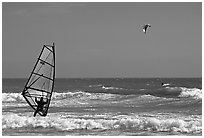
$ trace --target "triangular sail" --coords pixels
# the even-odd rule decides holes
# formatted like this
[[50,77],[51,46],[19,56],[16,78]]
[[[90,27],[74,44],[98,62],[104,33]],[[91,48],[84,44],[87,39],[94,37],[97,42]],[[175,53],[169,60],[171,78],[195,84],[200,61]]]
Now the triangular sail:
[[51,98],[54,86],[55,72],[55,54],[54,43],[53,46],[45,45],[44,45],[37,61],[30,76],[22,93],[23,96],[31,107],[35,110],[37,110],[37,106],[36,99],[39,101],[40,98],[43,97],[43,101],[47,103],[44,106],[42,111],[38,112],[41,116],[46,116],[48,111]]

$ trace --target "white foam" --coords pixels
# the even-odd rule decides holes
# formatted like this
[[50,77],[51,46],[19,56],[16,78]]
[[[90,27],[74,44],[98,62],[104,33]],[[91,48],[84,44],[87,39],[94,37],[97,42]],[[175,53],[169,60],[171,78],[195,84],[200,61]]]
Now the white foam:
[[23,96],[19,93],[2,93],[2,101],[6,102],[15,101],[24,101],[24,100]]
[[191,97],[195,99],[202,99],[202,90],[197,88],[189,88],[181,87],[182,91],[180,95],[178,96],[181,97]]
[[110,87],[104,86],[102,86],[102,89],[109,90],[115,90],[124,89],[122,88],[115,87],[109,86]]
[[[114,94],[96,93],[91,93],[80,91],[76,91],[74,92],[67,92],[61,93],[53,92],[52,97],[52,99],[51,104],[55,106],[61,107],[62,106],[71,106],[69,105],[76,106],[86,105],[92,102],[89,101],[94,100],[92,101],[99,100],[104,100],[102,101],[108,100],[117,99],[118,95],[120,98],[120,95]],[[2,93],[2,99],[3,107],[12,106],[27,106],[26,101],[20,93]]]
[[71,92],[57,93],[53,93],[52,99],[58,100],[63,99],[71,98],[74,99],[72,98],[83,99],[87,99],[85,100],[90,99],[88,100],[92,99],[96,99],[105,100],[112,98],[115,98],[120,95],[115,94],[111,94],[99,93],[90,93],[81,91],[77,91],[75,92]]
[[167,83],[165,84],[161,85],[163,86],[169,86],[171,84]]
[[77,118],[76,115],[74,118],[71,116],[68,118],[57,116],[56,114],[52,114],[47,117],[31,117],[20,115],[9,113],[10,114],[3,115],[2,122],[2,127],[3,129],[12,128],[29,127],[33,128],[38,127],[49,128],[53,128],[61,130],[65,130],[90,129],[90,130],[94,129],[98,129],[102,130],[121,129],[123,130],[128,129],[140,130],[153,131],[171,132],[192,133],[202,133],[202,119],[197,119],[191,118],[191,120],[186,121],[184,117],[182,118],[164,118],[148,117],[130,116],[126,115],[122,115],[114,116],[106,118],[101,118],[101,116],[99,116],[99,118],[96,116],[92,118],[85,118],[81,117]]
[[142,95],[137,98],[142,99],[140,98],[144,99],[161,99],[161,97],[153,96],[149,94],[145,95]]
[[60,99],[75,98],[88,97],[92,94],[81,91],[77,91],[75,92],[65,92],[61,93],[53,92],[52,97],[52,99],[60,100]]
[[[114,98],[118,98],[122,96],[117,94],[99,93],[92,93],[81,91],[75,91],[73,92],[65,92],[61,93],[53,92],[52,96],[52,100],[56,100],[71,99],[79,99],[90,100],[95,99],[102,100],[106,100]],[[177,97],[191,97],[195,99],[202,99],[202,90],[197,88],[193,88],[177,87],[166,87],[164,88],[171,92],[172,91],[176,91],[180,92],[180,95]],[[25,100],[21,94],[22,93],[2,93],[2,101],[5,102],[25,102]],[[144,95],[140,97],[155,99],[155,98],[159,98],[154,96],[148,95]],[[114,87],[104,87],[103,85],[104,89],[117,89]]]
[[89,85],[89,87],[99,87],[104,86],[102,84],[99,84],[95,85]]

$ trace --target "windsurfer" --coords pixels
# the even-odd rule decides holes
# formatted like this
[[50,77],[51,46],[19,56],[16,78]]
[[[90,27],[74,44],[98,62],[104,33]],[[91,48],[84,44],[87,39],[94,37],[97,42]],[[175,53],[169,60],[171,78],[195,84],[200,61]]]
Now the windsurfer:
[[48,101],[44,102],[43,99],[43,98],[42,96],[38,102],[37,98],[36,96],[35,100],[38,105],[37,104],[37,109],[34,113],[34,118],[39,111],[43,111],[43,108],[45,104],[47,104]]
[[152,26],[149,24],[145,24],[143,27],[143,31],[146,35],[147,28]]

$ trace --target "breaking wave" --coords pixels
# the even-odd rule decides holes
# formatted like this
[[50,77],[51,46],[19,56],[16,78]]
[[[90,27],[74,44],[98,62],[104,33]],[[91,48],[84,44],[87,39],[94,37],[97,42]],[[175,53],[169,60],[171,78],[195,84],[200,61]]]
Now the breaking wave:
[[174,98],[179,97],[186,98],[201,99],[202,99],[202,90],[197,88],[193,88],[177,87],[164,87],[166,88],[162,88],[155,91],[152,91],[148,92],[148,94],[159,97]]
[[189,120],[184,119],[186,118],[163,118],[163,119],[155,117],[142,117],[135,115],[136,116],[118,115],[110,117],[108,115],[106,118],[101,117],[87,118],[86,117],[82,118],[71,117],[69,116],[68,118],[60,116],[53,114],[48,117],[41,118],[35,117],[31,117],[9,113],[10,114],[3,115],[2,122],[2,127],[3,129],[14,128],[24,128],[22,127],[31,128],[41,127],[44,128],[52,128],[60,130],[81,130],[85,129],[92,130],[115,130],[120,129],[124,130],[128,129],[137,130],[151,131],[164,132],[169,132],[192,133],[201,133],[202,131],[202,123],[201,118],[192,118]]
[[181,87],[182,91],[179,96],[180,97],[192,97],[196,99],[202,99],[202,90],[195,88],[191,88],[191,89],[183,87]]
[[[149,99],[149,95],[154,98],[154,97],[158,98],[159,97],[166,97],[170,96],[184,98],[190,98],[188,97],[195,99],[202,99],[202,90],[197,88],[193,88],[177,87],[167,87],[154,92],[152,92],[144,93],[144,97],[147,94]],[[71,99],[88,99],[93,100],[91,99],[106,100],[116,98],[126,97],[125,96],[125,95],[116,94],[104,93],[93,93],[81,91],[75,91],[73,92],[65,92],[61,93],[53,92],[52,99],[52,100]],[[23,96],[19,93],[2,93],[2,101],[5,102],[15,102],[20,101],[20,102],[24,101],[24,100]],[[112,87],[104,87],[107,89],[112,89]],[[133,95],[135,94],[130,94]]]

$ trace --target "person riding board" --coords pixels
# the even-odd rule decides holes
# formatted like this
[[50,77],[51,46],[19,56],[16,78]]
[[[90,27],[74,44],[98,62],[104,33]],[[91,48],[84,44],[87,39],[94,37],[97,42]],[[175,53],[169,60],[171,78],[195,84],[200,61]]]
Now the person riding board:
[[35,110],[34,114],[34,118],[35,117],[37,113],[41,111],[42,113],[44,105],[47,104],[48,101],[44,102],[43,99],[43,98],[42,96],[38,102],[37,98],[36,96],[35,101],[38,105],[37,106],[36,112]]

